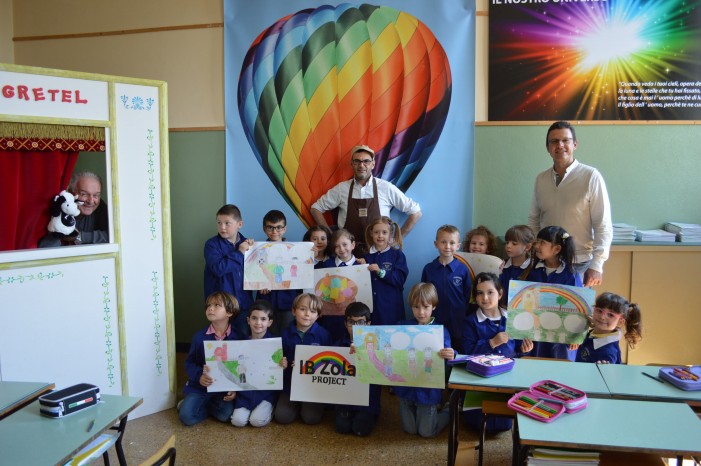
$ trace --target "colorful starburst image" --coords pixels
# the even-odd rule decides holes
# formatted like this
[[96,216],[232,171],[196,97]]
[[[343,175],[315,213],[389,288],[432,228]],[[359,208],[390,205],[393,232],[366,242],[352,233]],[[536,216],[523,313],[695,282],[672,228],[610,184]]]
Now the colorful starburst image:
[[559,119],[586,120],[694,120],[701,118],[701,0],[611,0],[589,1],[543,0],[531,3],[494,0],[489,9],[489,119],[495,121],[515,120],[537,121]]

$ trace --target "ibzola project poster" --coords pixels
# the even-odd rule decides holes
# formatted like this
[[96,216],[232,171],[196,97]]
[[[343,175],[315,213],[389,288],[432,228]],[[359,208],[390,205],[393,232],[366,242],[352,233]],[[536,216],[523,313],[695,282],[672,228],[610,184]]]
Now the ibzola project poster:
[[443,348],[444,336],[443,325],[410,325],[376,326],[353,326],[353,340],[356,351],[356,363],[359,379],[364,382],[381,385],[408,386],[430,388],[445,388],[445,362],[437,353]]
[[538,341],[570,344],[575,343],[579,344],[584,341],[589,325],[589,318],[592,314],[595,297],[595,291],[591,289],[564,285],[512,280],[509,285],[508,313],[506,331],[512,339],[518,339],[529,338],[534,341]]
[[490,121],[618,120],[701,120],[701,0],[489,0],[489,94],[488,113]]
[[208,392],[243,391],[256,390],[281,390],[283,386],[283,370],[280,364],[283,356],[281,338],[270,338],[268,339],[246,340],[212,340],[204,341],[205,361],[208,368],[210,377],[214,380],[213,384],[207,387]]
[[294,401],[300,401],[365,406],[369,405],[369,385],[358,381],[354,355],[350,354],[350,348],[344,347],[330,347],[307,345],[296,345],[295,350],[295,362],[292,372],[290,399]]

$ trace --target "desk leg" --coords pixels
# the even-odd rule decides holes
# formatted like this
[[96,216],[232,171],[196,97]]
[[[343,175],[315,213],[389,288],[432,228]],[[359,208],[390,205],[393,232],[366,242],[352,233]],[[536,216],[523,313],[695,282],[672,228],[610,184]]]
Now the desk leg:
[[122,441],[127,422],[127,417],[129,416],[124,416],[120,421],[119,425],[116,429],[119,433],[118,438],[115,444],[115,448],[120,466],[126,466],[127,464],[125,456],[122,445]]
[[447,462],[448,466],[454,466],[456,458],[458,445],[458,437],[460,417],[459,407],[462,391],[454,389],[450,393],[449,403],[450,417],[448,447],[448,460]]

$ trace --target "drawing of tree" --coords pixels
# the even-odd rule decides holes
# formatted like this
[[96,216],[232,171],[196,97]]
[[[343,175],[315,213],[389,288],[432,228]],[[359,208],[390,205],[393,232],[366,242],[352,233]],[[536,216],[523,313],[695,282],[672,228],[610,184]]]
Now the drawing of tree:
[[559,296],[557,296],[556,301],[556,302],[560,307],[560,312],[562,309],[563,305],[567,304],[568,302],[568,301],[565,297]]

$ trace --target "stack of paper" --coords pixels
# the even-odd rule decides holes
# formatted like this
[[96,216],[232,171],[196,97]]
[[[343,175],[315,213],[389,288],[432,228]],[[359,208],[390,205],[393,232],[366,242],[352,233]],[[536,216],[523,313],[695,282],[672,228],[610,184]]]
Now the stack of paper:
[[665,224],[664,229],[669,232],[676,234],[676,240],[679,242],[701,242],[701,225],[697,224],[692,224],[677,222],[669,222]]
[[635,232],[636,228],[635,226],[623,223],[613,223],[613,242],[626,242],[635,241]]
[[652,230],[635,230],[636,237],[636,241],[647,242],[675,242],[676,238],[676,234],[660,229],[656,229]]
[[598,452],[580,451],[539,448],[534,448],[526,463],[530,466],[574,466],[593,465],[595,466],[599,464],[599,458],[600,454]]

